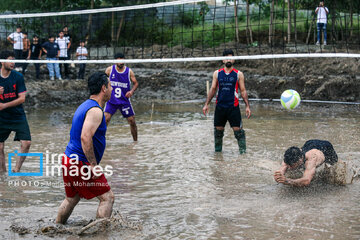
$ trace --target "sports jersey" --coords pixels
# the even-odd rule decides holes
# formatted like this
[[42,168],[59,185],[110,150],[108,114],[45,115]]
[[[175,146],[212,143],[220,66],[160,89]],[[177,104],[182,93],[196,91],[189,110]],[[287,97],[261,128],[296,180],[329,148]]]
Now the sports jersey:
[[109,76],[113,90],[109,102],[116,105],[125,104],[130,102],[130,100],[125,96],[127,92],[131,90],[130,74],[130,70],[129,68],[125,66],[124,72],[120,72],[116,69],[116,65],[113,65],[111,69],[110,76]]
[[[94,107],[97,107],[103,110],[95,100],[89,99],[83,103],[79,106],[74,115],[72,122],[72,126],[70,132],[70,140],[64,153],[70,158],[72,154],[76,154],[79,158],[79,160],[84,162],[88,162],[88,161],[83,151],[81,141],[81,134],[86,115],[89,110]],[[96,131],[93,137],[93,146],[96,159],[97,163],[99,164],[102,158],[105,149],[106,143],[106,138],[105,136],[107,128],[104,114],[102,121],[100,125]]]
[[[4,90],[3,94],[0,94],[0,103],[5,103],[10,102],[17,99],[20,93],[26,92],[26,89],[23,76],[22,74],[16,71],[12,70],[10,74],[7,78],[0,77],[0,86],[4,87]],[[14,122],[23,121],[26,117],[22,104],[13,107],[7,108],[0,111],[0,121],[7,122],[9,121]]]
[[218,92],[216,104],[221,107],[226,108],[233,107],[237,107],[239,104],[238,87],[239,89],[238,80],[238,70],[237,70],[233,68],[231,72],[227,73],[226,73],[224,68],[223,68],[219,70],[218,71]]

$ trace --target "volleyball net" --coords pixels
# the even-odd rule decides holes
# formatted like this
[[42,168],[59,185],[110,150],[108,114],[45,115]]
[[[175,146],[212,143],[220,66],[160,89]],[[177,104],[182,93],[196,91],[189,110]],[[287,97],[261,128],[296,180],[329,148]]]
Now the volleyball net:
[[[38,8],[30,6],[23,13],[4,11],[0,18],[0,42],[1,50],[14,48],[13,41],[17,41],[24,51],[28,51],[22,35],[12,35],[20,24],[22,33],[26,32],[31,44],[35,35],[39,37],[40,44],[47,42],[50,35],[59,43],[60,51],[67,53],[67,59],[57,60],[36,59],[28,60],[17,58],[16,62],[49,62],[60,61],[70,63],[115,63],[114,54],[118,52],[124,53],[126,58],[121,62],[130,63],[205,61],[218,61],[224,59],[222,53],[225,48],[231,48],[235,53],[234,59],[261,59],[327,57],[345,57],[356,58],[360,57],[360,4],[356,1],[326,1],[328,10],[326,29],[327,35],[325,44],[324,26],[318,27],[318,14],[314,12],[318,4],[313,1],[289,0],[248,1],[230,0],[217,0],[207,1],[199,0],[153,1],[149,0],[131,1],[117,1],[118,6],[104,6],[103,1],[89,1],[89,6],[82,5],[76,1],[64,1],[62,6],[52,6],[47,9],[43,2],[42,8],[52,12],[40,13]],[[69,28],[71,47],[67,52],[67,43],[63,38],[59,39],[59,33],[65,26]],[[78,60],[76,52],[82,40],[88,53],[86,59]],[[320,40],[317,46],[318,36]]]

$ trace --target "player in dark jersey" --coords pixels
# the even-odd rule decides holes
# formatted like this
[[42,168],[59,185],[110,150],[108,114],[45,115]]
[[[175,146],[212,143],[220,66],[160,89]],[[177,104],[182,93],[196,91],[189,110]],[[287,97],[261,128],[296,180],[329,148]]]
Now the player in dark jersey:
[[[134,141],[137,141],[137,128],[135,120],[135,114],[131,103],[130,98],[134,93],[138,86],[138,83],[135,77],[134,72],[123,63],[117,63],[107,68],[105,72],[109,77],[113,90],[110,100],[107,103],[105,109],[105,114],[107,126],[110,123],[111,117],[115,114],[117,110],[120,110],[124,118],[126,118],[130,126],[132,136]],[[122,53],[118,53],[113,57],[118,60],[126,58]],[[131,83],[133,84],[131,89]]]
[[[26,90],[23,75],[18,72],[13,70],[15,65],[14,63],[8,62],[1,62],[0,89],[0,172],[6,172],[5,159],[4,144],[11,132],[15,131],[15,136],[14,141],[20,141],[21,145],[21,153],[28,153],[31,143],[31,139],[30,130],[22,104],[25,102],[26,94]],[[17,159],[15,168],[12,168],[14,172],[19,172],[22,165],[25,160],[26,156],[22,156]],[[13,52],[7,51],[3,51],[0,55],[0,59],[6,59],[13,60],[14,56]]]
[[[112,89],[109,81],[106,75],[102,72],[96,72],[89,77],[88,81],[88,85],[90,92],[90,98],[80,105],[77,109],[74,115],[70,132],[70,140],[65,151],[65,155],[62,162],[63,175],[66,197],[59,209],[56,222],[64,224],[81,198],[90,199],[96,197],[100,200],[97,212],[97,218],[108,218],[111,216],[114,199],[114,195],[110,188],[104,175],[97,171],[106,146],[106,132],[107,128],[103,111],[104,104],[110,99]],[[90,176],[86,177],[90,171]]]
[[[332,165],[338,162],[338,157],[331,143],[327,141],[314,139],[307,141],[301,149],[295,147],[291,147],[287,149],[284,155],[284,160],[280,169],[274,173],[274,178],[276,182],[286,184],[284,185],[300,186],[300,187],[309,185],[315,174],[316,168],[325,163]],[[288,169],[296,169],[302,167],[306,167],[302,177],[298,179],[292,179],[285,177],[285,174]]]
[[[227,121],[229,121],[231,127],[233,128],[235,137],[238,142],[240,155],[246,152],[246,147],[245,132],[242,126],[242,121],[239,106],[239,89],[242,98],[246,106],[246,114],[247,118],[250,118],[251,114],[250,106],[248,101],[248,97],[245,86],[244,74],[233,67],[235,60],[223,60],[225,67],[214,72],[213,77],[212,85],[203,108],[204,116],[209,112],[209,105],[218,88],[218,93],[216,103],[214,122],[215,152],[221,152],[225,126]],[[222,56],[234,56],[232,49],[225,49]]]

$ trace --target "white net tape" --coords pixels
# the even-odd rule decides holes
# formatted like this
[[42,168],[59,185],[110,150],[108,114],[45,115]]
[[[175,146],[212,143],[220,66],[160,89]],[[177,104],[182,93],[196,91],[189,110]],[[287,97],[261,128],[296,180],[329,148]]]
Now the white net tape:
[[75,15],[86,14],[91,14],[111,12],[116,12],[132,10],[144,9],[161,7],[172,6],[187,4],[192,3],[204,2],[207,0],[178,0],[180,1],[165,2],[150,4],[135,5],[131,6],[119,7],[108,8],[98,9],[79,10],[75,11],[57,12],[42,13],[24,14],[16,14],[0,15],[0,19],[26,18],[42,17],[57,16]]
[[0,62],[37,63],[72,63],[76,64],[89,63],[101,64],[124,63],[163,63],[186,62],[219,61],[226,59],[243,60],[250,60],[273,59],[298,58],[360,58],[360,54],[336,53],[310,53],[308,54],[276,54],[260,55],[256,55],[248,56],[250,55],[240,56],[232,56],[208,57],[204,57],[182,58],[167,58],[145,59],[127,59],[117,60],[113,59],[101,60],[8,60],[0,59]]

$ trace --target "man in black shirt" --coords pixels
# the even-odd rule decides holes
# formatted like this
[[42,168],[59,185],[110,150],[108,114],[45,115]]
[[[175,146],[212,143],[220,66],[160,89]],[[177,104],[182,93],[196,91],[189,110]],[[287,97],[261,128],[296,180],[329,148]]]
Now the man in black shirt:
[[[39,44],[39,39],[37,35],[34,35],[33,40],[33,42],[31,43],[27,59],[36,60],[37,60],[41,59],[42,52],[42,48],[40,42]],[[40,71],[40,65],[39,63],[35,63],[36,75],[36,79],[39,79]]]
[[[31,136],[25,113],[21,103],[25,103],[26,89],[24,82],[23,74],[13,70],[15,65],[14,63],[8,62],[1,62],[0,89],[0,172],[5,172],[6,170],[5,162],[4,143],[7,139],[12,131],[16,132],[14,141],[20,141],[21,145],[21,153],[28,153],[31,143]],[[17,159],[15,167],[13,171],[18,173],[26,157],[21,156]],[[3,51],[0,55],[0,59],[5,59],[14,60],[14,54],[9,51]]]

